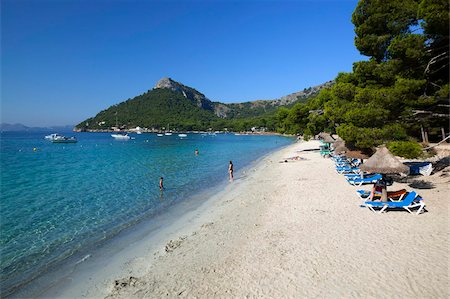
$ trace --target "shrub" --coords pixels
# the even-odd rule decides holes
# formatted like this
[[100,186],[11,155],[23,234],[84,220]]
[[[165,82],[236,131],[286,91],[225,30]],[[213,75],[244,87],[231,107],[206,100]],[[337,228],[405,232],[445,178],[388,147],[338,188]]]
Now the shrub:
[[422,153],[422,149],[421,145],[416,142],[410,141],[394,141],[387,144],[388,148],[394,155],[406,158],[410,158],[411,159],[419,157]]

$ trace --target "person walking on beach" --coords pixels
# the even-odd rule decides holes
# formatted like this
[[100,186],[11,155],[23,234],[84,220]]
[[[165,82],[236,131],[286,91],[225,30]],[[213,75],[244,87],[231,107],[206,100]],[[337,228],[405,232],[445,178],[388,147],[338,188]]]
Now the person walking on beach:
[[161,191],[164,190],[163,181],[163,177],[160,177],[159,186]]
[[234,178],[233,175],[233,170],[234,172],[233,165],[233,164],[231,160],[230,159],[229,166],[229,178],[230,182],[232,182]]

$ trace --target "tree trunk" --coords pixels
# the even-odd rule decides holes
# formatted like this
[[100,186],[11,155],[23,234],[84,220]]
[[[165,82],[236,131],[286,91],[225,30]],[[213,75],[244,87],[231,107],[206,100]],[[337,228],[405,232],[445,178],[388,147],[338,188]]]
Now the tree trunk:
[[445,131],[443,127],[441,127],[442,139],[443,141],[445,139],[446,135],[445,136]]
[[421,126],[421,130],[422,142],[425,143],[425,135],[424,131],[423,126]]

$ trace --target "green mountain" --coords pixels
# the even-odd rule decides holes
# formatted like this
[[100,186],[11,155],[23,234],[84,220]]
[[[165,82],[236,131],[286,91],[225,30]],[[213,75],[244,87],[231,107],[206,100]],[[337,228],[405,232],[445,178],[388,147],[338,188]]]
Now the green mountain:
[[103,110],[93,117],[83,121],[75,127],[75,130],[83,131],[110,130],[115,127],[122,129],[129,129],[138,126],[150,129],[159,130],[169,127],[178,130],[205,130],[209,128],[222,130],[225,126],[233,130],[246,130],[254,126],[266,126],[271,127],[270,120],[274,118],[275,111],[281,106],[291,106],[299,101],[305,101],[309,98],[314,96],[322,89],[333,85],[331,81],[324,84],[301,91],[276,100],[262,100],[250,102],[226,104],[218,102],[212,102],[205,95],[194,89],[168,78],[162,78],[154,88],[143,94]]

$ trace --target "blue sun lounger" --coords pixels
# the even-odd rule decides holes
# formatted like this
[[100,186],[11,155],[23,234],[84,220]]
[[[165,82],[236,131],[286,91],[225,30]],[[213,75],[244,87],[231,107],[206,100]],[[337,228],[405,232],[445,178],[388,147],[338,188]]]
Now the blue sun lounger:
[[[361,173],[348,173],[344,174],[344,177],[348,180],[353,180],[359,178],[361,178]],[[377,174],[371,173],[364,173],[363,176],[363,178],[371,177],[372,176]]]
[[336,167],[336,170],[338,174],[349,173],[359,173],[360,171],[361,170],[357,167],[353,167],[346,166],[342,167]]
[[373,184],[377,182],[378,180],[382,179],[382,175],[380,174],[376,174],[369,177],[359,178],[350,178],[346,180],[352,185],[356,186],[360,186],[363,184]]
[[[399,201],[403,200],[403,196],[404,198],[408,193],[405,188],[400,190],[387,192],[387,198],[391,201]],[[370,190],[365,190],[359,189],[361,190],[356,190],[357,193],[359,198],[365,200],[367,200],[371,195],[372,191]],[[376,195],[377,197],[381,196],[381,193],[377,193]]]
[[[423,199],[419,196],[412,190],[402,201],[394,202],[382,202],[368,201],[364,202],[365,206],[375,213],[379,213],[380,214],[390,208],[402,208],[406,210],[412,214],[411,209],[418,207],[420,208],[416,211],[416,215],[418,215],[422,212],[425,206]],[[377,212],[375,208],[380,208]]]

